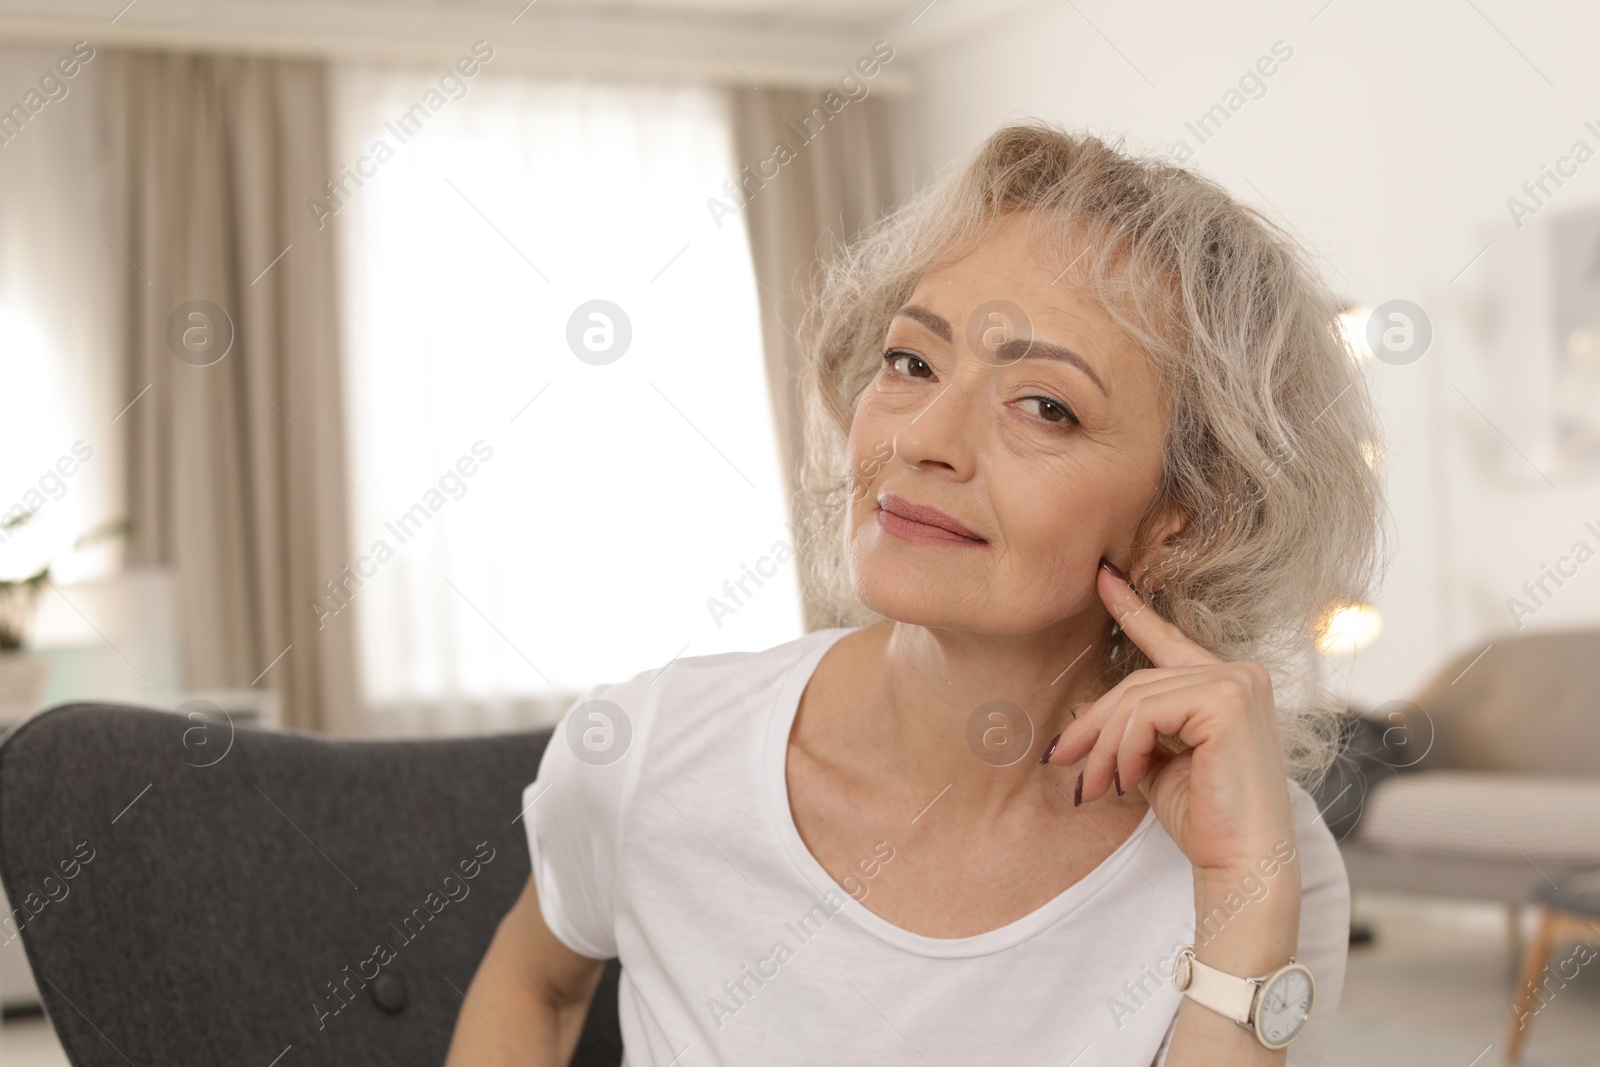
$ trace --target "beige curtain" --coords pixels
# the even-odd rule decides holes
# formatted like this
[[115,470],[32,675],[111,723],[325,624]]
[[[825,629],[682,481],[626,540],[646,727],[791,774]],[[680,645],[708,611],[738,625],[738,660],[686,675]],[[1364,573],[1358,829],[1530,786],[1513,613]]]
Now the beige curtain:
[[126,437],[130,561],[174,564],[187,622],[190,684],[197,688],[271,686],[281,694],[285,726],[356,733],[354,642],[347,613],[322,628],[310,602],[328,581],[341,582],[347,563],[346,490],[332,226],[319,230],[307,205],[336,174],[329,156],[328,109],[322,64],[298,60],[115,50],[110,54],[115,242],[131,263],[123,289],[126,318],[119,386],[135,401],[119,420]]
[[[891,147],[892,105],[876,95],[845,104],[835,115],[823,107],[823,93],[797,90],[736,89],[733,109],[736,164],[756,172],[758,163],[773,157],[778,145],[787,145],[794,157],[755,192],[744,209],[759,290],[766,367],[793,522],[801,521],[795,499],[802,438],[796,385],[800,357],[794,332],[802,313],[804,290],[819,259],[835,241],[847,241],[892,208],[903,192]],[[807,631],[831,624],[821,607],[808,599],[802,608]]]

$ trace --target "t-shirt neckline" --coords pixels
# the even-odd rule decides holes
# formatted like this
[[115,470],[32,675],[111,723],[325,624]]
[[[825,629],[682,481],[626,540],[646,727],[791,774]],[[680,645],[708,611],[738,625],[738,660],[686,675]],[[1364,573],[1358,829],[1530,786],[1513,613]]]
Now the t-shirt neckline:
[[1001,927],[975,935],[957,938],[939,938],[913,933],[886,920],[857,901],[831,877],[805,845],[793,818],[786,787],[787,747],[801,695],[824,654],[833,644],[859,627],[836,627],[812,633],[810,645],[787,673],[774,700],[762,754],[761,777],[778,838],[802,878],[819,898],[831,889],[845,902],[840,914],[848,916],[859,928],[902,950],[925,957],[962,958],[979,956],[1005,950],[1027,941],[1085,904],[1132,865],[1133,856],[1156,823],[1153,807],[1129,835],[1105,860],[1068,888],[1037,909]]

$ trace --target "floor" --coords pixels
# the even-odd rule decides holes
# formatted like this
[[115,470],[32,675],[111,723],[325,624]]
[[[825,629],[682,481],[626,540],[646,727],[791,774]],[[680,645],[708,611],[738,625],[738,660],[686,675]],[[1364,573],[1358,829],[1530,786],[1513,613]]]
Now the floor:
[[[1331,1067],[1487,1067],[1503,1064],[1503,1045],[1512,1019],[1511,998],[1517,980],[1504,908],[1474,905],[1442,905],[1410,898],[1368,894],[1355,901],[1355,917],[1377,933],[1372,945],[1352,947],[1336,1033],[1323,1054]],[[1521,1067],[1600,1067],[1600,961],[1584,967],[1538,1012],[1525,1038]],[[8,1067],[70,1067],[46,1022],[39,1018],[15,1021],[0,1028],[0,1060]],[[1552,962],[1569,956],[1570,950],[1556,950]]]
[[[1510,952],[1507,914],[1503,907],[1472,904],[1441,905],[1416,898],[1366,893],[1354,902],[1355,921],[1368,923],[1377,935],[1373,946],[1352,946],[1335,1035],[1325,1053],[1333,1067],[1488,1067],[1504,1063],[1504,1044],[1513,1020],[1512,1001],[1521,961]],[[1519,1063],[1524,1067],[1600,1067],[1600,960],[1594,959],[1556,992],[1529,1022]],[[1574,952],[1570,946],[1551,952],[1551,969]],[[1531,936],[1535,916],[1525,908],[1524,929]]]

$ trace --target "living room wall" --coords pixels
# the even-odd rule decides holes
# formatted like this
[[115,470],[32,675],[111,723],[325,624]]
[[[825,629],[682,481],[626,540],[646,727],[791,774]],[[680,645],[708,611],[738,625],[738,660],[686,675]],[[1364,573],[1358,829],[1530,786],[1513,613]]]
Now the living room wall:
[[[1576,141],[1600,149],[1600,76],[1584,49],[1600,30],[1600,10],[1548,14],[1503,3],[1384,5],[1322,0],[1290,5],[1237,0],[1205,5],[1124,5],[1086,0],[1036,7],[917,53],[919,180],[968,151],[1006,120],[1040,116],[1186,161],[1294,232],[1317,256],[1333,289],[1370,308],[1397,297],[1417,303],[1433,323],[1433,343],[1423,358],[1406,366],[1370,361],[1367,377],[1388,426],[1384,456],[1396,551],[1377,603],[1386,624],[1376,645],[1332,663],[1353,701],[1370,707],[1409,694],[1454,655],[1472,654],[1518,630],[1600,625],[1600,565],[1584,568],[1571,557],[1579,539],[1600,549],[1600,473],[1559,458],[1553,444],[1547,225],[1600,204],[1600,164],[1588,165]],[[1570,577],[1546,581],[1536,606],[1523,588],[1559,564]],[[1537,610],[1513,613],[1512,597]]]

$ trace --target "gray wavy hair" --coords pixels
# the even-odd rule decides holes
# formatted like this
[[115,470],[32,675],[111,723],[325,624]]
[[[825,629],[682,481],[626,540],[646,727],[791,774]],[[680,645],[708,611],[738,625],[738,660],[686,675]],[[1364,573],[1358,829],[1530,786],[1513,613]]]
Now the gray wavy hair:
[[[1135,535],[1135,546],[1147,546],[1163,506],[1177,505],[1189,522],[1158,560],[1129,578],[1160,615],[1221,659],[1261,661],[1273,675],[1286,763],[1292,776],[1314,789],[1337,754],[1336,701],[1316,677],[1314,638],[1332,606],[1366,599],[1386,564],[1387,516],[1374,457],[1381,454],[1378,421],[1363,376],[1338,327],[1336,303],[1302,249],[1280,228],[1206,177],[1040,121],[1002,127],[984,143],[965,168],[952,172],[827,258],[814,280],[800,332],[804,357],[800,386],[804,446],[796,494],[802,516],[795,543],[813,626],[856,626],[878,620],[851,589],[844,552],[848,502],[870,473],[849,471],[846,444],[856,400],[877,372],[887,325],[926,272],[961,258],[1002,218],[1021,211],[1040,255],[1071,276],[1067,283],[1100,305],[1150,361],[1160,385],[1167,426],[1158,490]],[[1124,633],[1115,629],[1101,671],[1106,688],[1151,663]]]

